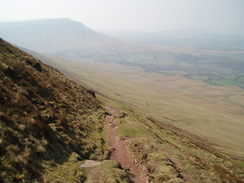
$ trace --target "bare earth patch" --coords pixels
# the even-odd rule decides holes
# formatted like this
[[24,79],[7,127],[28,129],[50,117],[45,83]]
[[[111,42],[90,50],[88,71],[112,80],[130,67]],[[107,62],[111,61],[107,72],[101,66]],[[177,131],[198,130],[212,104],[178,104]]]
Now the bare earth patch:
[[97,166],[102,164],[103,163],[98,161],[92,160],[87,160],[81,165],[79,166],[82,167],[92,167]]

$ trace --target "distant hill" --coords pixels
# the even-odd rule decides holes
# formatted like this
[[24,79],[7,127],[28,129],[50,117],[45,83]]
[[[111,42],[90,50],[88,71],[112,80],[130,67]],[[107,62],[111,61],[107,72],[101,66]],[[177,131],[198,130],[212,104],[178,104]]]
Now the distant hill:
[[225,35],[221,35],[209,32],[201,31],[191,31],[187,30],[183,31],[165,31],[150,33],[137,33],[133,34],[129,33],[124,35],[123,39],[130,38],[131,42],[123,42],[118,39],[110,37],[92,30],[80,23],[66,18],[60,19],[53,19],[37,20],[21,22],[16,22],[0,23],[0,35],[8,41],[16,45],[35,51],[58,56],[73,57],[105,62],[114,62],[127,65],[138,66],[149,72],[157,72],[172,75],[179,75],[193,79],[201,80],[210,84],[224,86],[235,86],[244,88],[243,79],[244,36]]
[[94,31],[90,29],[81,23],[65,18],[61,18],[59,19],[49,19],[28,21],[18,22],[14,22],[0,23],[0,37],[10,42],[15,44],[35,51],[58,55],[62,56],[77,57],[85,57],[91,55],[100,55],[104,53],[116,52],[123,47],[127,45],[122,41],[116,39],[102,34]]

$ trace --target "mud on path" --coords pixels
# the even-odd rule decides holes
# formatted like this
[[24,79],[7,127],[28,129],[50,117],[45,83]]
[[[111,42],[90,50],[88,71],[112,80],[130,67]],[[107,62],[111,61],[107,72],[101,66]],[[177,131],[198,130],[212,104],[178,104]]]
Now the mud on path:
[[117,129],[119,123],[119,119],[114,118],[118,112],[118,110],[111,107],[107,107],[106,109],[107,109],[110,115],[107,115],[105,121],[105,126],[107,134],[109,144],[112,149],[112,151],[110,159],[113,160],[117,161],[121,164],[123,168],[127,168],[131,171],[127,174],[132,182],[139,183],[149,183],[148,175],[144,166],[135,162],[135,160],[126,143],[126,142],[119,139],[116,133],[116,127]]

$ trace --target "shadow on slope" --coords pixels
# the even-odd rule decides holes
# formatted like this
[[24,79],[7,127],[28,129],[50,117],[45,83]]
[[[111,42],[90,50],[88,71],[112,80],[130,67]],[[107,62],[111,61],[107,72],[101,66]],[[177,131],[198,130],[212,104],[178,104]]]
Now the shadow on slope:
[[89,159],[103,159],[107,157],[108,151],[104,140],[101,134],[102,130],[102,124],[104,113],[99,101],[96,99],[95,94],[69,80],[62,74],[58,71],[46,65],[0,39],[0,99],[1,103],[0,108],[0,170],[0,182],[16,182],[43,181],[44,165],[50,167],[54,167],[67,161],[71,154],[75,153],[78,160]]

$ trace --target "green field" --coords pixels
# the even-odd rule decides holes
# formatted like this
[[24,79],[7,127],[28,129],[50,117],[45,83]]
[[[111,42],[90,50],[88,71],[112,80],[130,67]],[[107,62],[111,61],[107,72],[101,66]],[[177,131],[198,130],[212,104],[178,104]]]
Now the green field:
[[204,50],[205,51],[185,47],[175,48],[159,46],[158,48],[151,46],[152,47],[133,48],[124,52],[120,52],[115,54],[111,54],[102,53],[99,55],[91,55],[86,58],[92,60],[103,62],[114,62],[119,63],[125,65],[138,66],[142,68],[148,72],[155,72],[170,75],[178,75],[186,77],[191,79],[195,79],[203,81],[213,85],[224,86],[234,86],[244,88],[244,81],[237,79],[242,77],[244,72],[244,54],[240,52]]
[[216,79],[212,78],[211,80],[210,78],[206,80],[207,83],[220,86],[236,86],[242,88],[244,88],[244,76],[237,76],[239,77],[233,76],[225,76],[227,77]]

